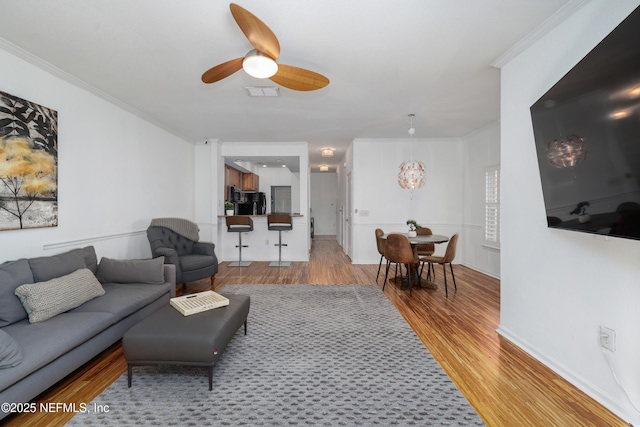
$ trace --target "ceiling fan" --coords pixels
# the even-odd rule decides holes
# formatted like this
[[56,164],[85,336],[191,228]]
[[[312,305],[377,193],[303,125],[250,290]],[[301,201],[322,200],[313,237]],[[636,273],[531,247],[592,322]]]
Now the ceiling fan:
[[279,85],[296,91],[310,91],[320,89],[329,84],[329,79],[317,73],[297,67],[275,63],[280,53],[280,46],[277,38],[267,25],[249,11],[236,4],[230,3],[231,12],[236,22],[255,49],[249,51],[245,57],[231,60],[218,65],[206,71],[202,76],[202,82],[207,83],[213,83],[229,76],[242,68],[251,76],[259,78],[268,78]]

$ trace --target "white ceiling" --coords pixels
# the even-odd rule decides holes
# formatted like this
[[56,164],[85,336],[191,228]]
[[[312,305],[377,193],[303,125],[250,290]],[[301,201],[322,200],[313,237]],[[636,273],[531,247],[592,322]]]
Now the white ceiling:
[[[316,171],[319,164],[338,165],[349,143],[356,138],[407,138],[408,114],[415,114],[415,138],[463,136],[499,119],[499,70],[490,64],[567,4],[578,0],[257,0],[237,0],[239,4],[264,21],[278,37],[282,49],[278,62],[312,70],[330,78],[329,86],[314,92],[297,92],[281,87],[279,97],[251,98],[244,87],[274,85],[271,81],[255,79],[240,71],[221,81],[207,86],[200,81],[202,73],[214,65],[245,55],[252,47],[232,18],[227,1],[211,0],[0,0],[0,45],[29,57],[33,55],[58,69],[71,80],[78,79],[166,129],[193,142],[211,138],[223,141],[264,142],[308,141],[311,165]],[[333,147],[338,151],[332,159],[320,157],[320,148]]]

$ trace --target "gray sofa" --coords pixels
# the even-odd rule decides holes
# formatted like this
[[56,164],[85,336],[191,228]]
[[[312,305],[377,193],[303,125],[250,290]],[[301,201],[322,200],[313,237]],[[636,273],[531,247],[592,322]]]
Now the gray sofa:
[[[175,267],[164,263],[162,258],[143,260],[116,260],[103,257],[98,265],[94,248],[90,246],[51,256],[11,261],[0,264],[0,403],[27,403],[119,340],[128,329],[161,307],[168,305],[170,298],[175,296]],[[0,420],[10,414],[3,405]]]

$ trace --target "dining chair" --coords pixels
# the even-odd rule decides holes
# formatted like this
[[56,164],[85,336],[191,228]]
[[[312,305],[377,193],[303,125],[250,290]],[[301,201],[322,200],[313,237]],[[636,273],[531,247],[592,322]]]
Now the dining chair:
[[[417,254],[419,258],[421,264],[420,275],[421,277],[425,262],[423,262],[420,258],[433,255],[435,251],[435,243],[425,243],[423,244],[418,244],[416,248]],[[427,227],[422,227],[416,230],[417,235],[431,235],[433,234],[431,229]],[[433,270],[433,264],[429,263],[426,263],[428,268],[427,276],[427,280],[429,279]]]
[[380,258],[379,266],[376,278],[376,283],[378,283],[378,279],[380,274],[381,266],[384,257],[385,241],[381,236],[384,234],[383,230],[379,228],[378,227],[375,231],[377,249],[381,257]]
[[446,266],[446,264],[449,264],[451,273],[453,280],[455,289],[457,290],[457,287],[453,270],[452,266],[452,262],[455,257],[458,238],[458,232],[451,237],[448,243],[444,256],[434,256],[434,255],[422,257],[419,259],[423,262],[434,264],[442,264],[443,268],[444,279],[445,289],[446,296],[448,296]]
[[[402,265],[415,265],[417,262],[414,252],[408,239],[404,234],[391,233],[387,237],[384,248],[384,256],[387,260],[385,276],[385,280],[383,286],[383,292],[386,285],[390,264],[395,262],[396,266],[396,277],[397,275],[398,264],[400,264],[400,276],[402,281]],[[412,292],[412,275],[409,268],[407,268],[407,272],[410,296]]]

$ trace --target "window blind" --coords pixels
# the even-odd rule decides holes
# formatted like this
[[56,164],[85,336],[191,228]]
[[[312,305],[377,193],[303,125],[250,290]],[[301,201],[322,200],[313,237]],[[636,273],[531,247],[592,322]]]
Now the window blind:
[[500,204],[500,194],[499,190],[500,186],[499,165],[485,168],[485,241],[495,243],[499,242],[500,216],[499,208]]

